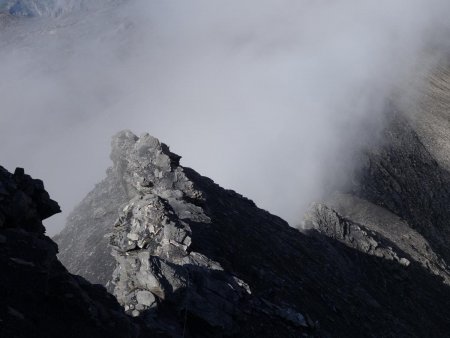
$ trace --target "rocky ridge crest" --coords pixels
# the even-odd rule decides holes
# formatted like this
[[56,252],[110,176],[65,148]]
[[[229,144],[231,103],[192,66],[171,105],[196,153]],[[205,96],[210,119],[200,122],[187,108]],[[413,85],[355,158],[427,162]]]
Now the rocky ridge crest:
[[[85,269],[90,277],[110,276],[108,286],[128,313],[145,321],[148,325],[173,336],[189,335],[201,337],[234,336],[288,337],[309,336],[355,336],[418,337],[431,333],[444,337],[450,326],[447,311],[450,304],[445,265],[429,247],[423,235],[393,214],[372,218],[359,215],[351,208],[344,208],[345,203],[322,206],[310,219],[313,228],[306,233],[294,229],[281,219],[259,208],[251,201],[232,191],[223,189],[209,179],[179,164],[180,157],[172,153],[167,146],[147,134],[138,137],[127,130],[113,137],[112,166],[106,177],[87,197],[74,212],[68,226],[58,237],[61,241],[73,240],[62,251],[76,269]],[[411,238],[401,236],[399,231],[388,237],[390,223],[394,230],[400,222]],[[112,248],[113,255],[86,258],[93,249],[86,242],[96,242],[95,252],[102,255]],[[384,208],[364,199],[369,206],[388,212]],[[95,258],[108,264],[99,268]],[[412,290],[424,290],[411,298]],[[86,238],[84,244],[73,239]],[[356,206],[356,200],[348,203]],[[104,212],[98,212],[100,204]]]

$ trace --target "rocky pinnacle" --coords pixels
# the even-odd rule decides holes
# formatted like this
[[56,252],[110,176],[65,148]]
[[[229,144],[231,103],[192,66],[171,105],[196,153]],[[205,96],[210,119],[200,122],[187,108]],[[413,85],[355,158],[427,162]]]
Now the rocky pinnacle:
[[127,189],[133,189],[134,196],[122,210],[110,238],[113,254],[118,264],[113,275],[114,293],[127,312],[134,316],[158,306],[164,301],[176,306],[176,312],[188,311],[218,328],[231,330],[233,325],[232,316],[237,315],[237,305],[242,295],[251,292],[242,280],[224,271],[221,264],[191,249],[191,229],[188,223],[207,224],[212,222],[200,206],[203,200],[202,193],[194,188],[194,184],[186,176],[183,169],[179,164],[180,157],[170,152],[169,148],[146,133],[139,138],[128,131],[123,131],[114,137],[111,157],[115,167],[122,171],[123,183]]

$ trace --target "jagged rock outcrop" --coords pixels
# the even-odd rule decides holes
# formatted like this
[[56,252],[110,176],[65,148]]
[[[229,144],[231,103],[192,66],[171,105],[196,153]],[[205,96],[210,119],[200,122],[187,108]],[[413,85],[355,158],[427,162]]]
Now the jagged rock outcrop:
[[[95,229],[96,219],[85,217],[85,223],[70,223],[57,239],[69,244],[65,249],[65,257],[80,255],[80,265],[73,259],[75,269],[85,269],[91,277],[111,275],[115,295],[128,313],[172,336],[188,335],[198,337],[228,336],[289,337],[308,336],[337,337],[420,337],[428,335],[446,337],[450,331],[450,295],[448,286],[443,281],[445,269],[426,248],[416,249],[406,241],[400,245],[390,241],[399,239],[368,228],[367,223],[354,221],[335,209],[324,206],[321,211],[309,220],[316,227],[305,234],[290,227],[285,221],[260,209],[251,201],[232,191],[223,189],[207,178],[179,164],[180,157],[172,153],[167,146],[147,134],[138,137],[125,130],[114,137],[112,157],[114,164],[105,180],[93,190],[72,215],[94,215],[99,203],[117,204],[116,219],[107,230],[103,223],[112,219],[113,212],[99,216],[102,229]],[[93,249],[85,245],[83,252],[79,243],[69,243],[69,234],[104,247],[98,253],[106,253],[106,243],[97,238],[109,238],[113,255],[97,257],[103,261],[116,262],[98,268],[94,259],[84,260]],[[110,196],[102,195],[108,182],[115,182]],[[410,234],[419,241],[424,238],[416,231]],[[432,262],[436,273],[431,273],[426,262]],[[95,200],[100,196],[110,202]],[[120,203],[126,196],[129,200],[124,204]]]
[[[215,255],[194,245],[207,244],[200,240],[193,242],[194,231],[205,231],[215,225],[204,207],[207,191],[196,188],[193,180],[179,164],[180,157],[170,152],[167,146],[147,134],[137,137],[128,130],[114,136],[112,154],[114,166],[122,174],[124,190],[135,195],[123,209],[110,237],[113,254],[118,264],[113,274],[114,294],[127,311],[134,316],[142,315],[153,325],[162,325],[169,330],[164,321],[154,319],[163,313],[172,318],[171,324],[178,323],[179,327],[169,329],[175,336],[187,327],[190,334],[208,336],[241,334],[243,330],[242,323],[250,328],[255,325],[254,318],[250,320],[249,314],[262,320],[267,316],[273,316],[281,330],[282,320],[286,321],[286,334],[291,335],[295,332],[306,332],[314,330],[314,323],[308,323],[303,315],[287,304],[272,304],[269,300],[266,311],[261,313],[261,307],[252,305],[252,292],[248,285],[242,280],[226,264],[215,259]],[[250,202],[254,214],[263,213]],[[274,323],[257,325],[270,328]],[[232,242],[225,242],[227,249],[233,246]],[[214,250],[221,248],[215,245]]]
[[375,205],[367,201],[351,195],[343,194],[336,194],[324,204],[316,204],[305,218],[305,224],[307,228],[314,229],[321,233],[361,252],[391,261],[395,261],[407,267],[414,261],[433,274],[442,278],[443,282],[450,286],[450,269],[446,261],[433,251],[427,240],[402,219],[383,208]]
[[410,262],[407,258],[398,256],[397,252],[391,247],[392,243],[380,236],[380,234],[362,225],[345,218],[332,209],[327,206],[322,204],[317,204],[313,210],[313,215],[308,216],[307,221],[312,223],[311,227],[331,238],[335,239],[351,246],[359,251],[385,259],[392,261],[396,261],[401,265],[409,266]]
[[13,175],[0,166],[0,336],[9,338],[36,337],[131,337],[150,336],[150,331],[140,326],[138,322],[127,316],[114,297],[106,292],[103,286],[90,284],[81,277],[70,274],[57,259],[57,245],[45,235],[42,220],[60,211],[57,203],[50,199],[44,188],[42,181],[33,179],[18,167]]
[[[190,252],[191,232],[188,222],[207,223],[212,222],[200,207],[191,202],[201,202],[201,193],[193,188],[193,184],[184,174],[182,169],[178,164],[179,157],[169,152],[167,148],[156,139],[148,135],[138,138],[130,132],[123,132],[114,138],[112,157],[116,166],[121,170],[125,188],[134,190],[136,196],[124,207],[110,240],[118,265],[114,273],[114,293],[130,314],[138,316],[141,312],[156,306],[164,300],[176,305],[177,313],[187,309],[222,330],[232,330],[233,321],[231,316],[237,316],[237,303],[241,293],[249,292],[241,287],[244,283],[235,277],[224,272],[220,264],[199,253]],[[198,285],[205,285],[209,288],[199,288]],[[180,295],[184,291],[189,294]]]

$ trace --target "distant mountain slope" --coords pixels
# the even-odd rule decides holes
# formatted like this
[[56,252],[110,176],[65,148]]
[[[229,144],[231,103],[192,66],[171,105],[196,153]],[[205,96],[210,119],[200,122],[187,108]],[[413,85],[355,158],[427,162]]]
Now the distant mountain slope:
[[0,0],[0,12],[8,13],[12,15],[19,16],[54,16],[59,14],[63,12],[73,1],[69,0]]
[[95,8],[99,8],[108,4],[120,3],[127,0],[0,0],[0,14],[7,14],[18,17],[58,17],[76,10],[85,9],[87,10]]
[[388,125],[382,134],[382,140],[379,144],[369,147],[361,158],[362,167],[356,176],[353,191],[356,195],[385,208],[407,221],[410,226],[424,236],[428,241],[433,250],[448,261],[450,260],[450,248],[449,244],[450,234],[450,210],[449,206],[450,196],[450,173],[438,161],[428,149],[413,128],[411,123],[400,112],[393,112],[390,117]]
[[[422,237],[420,246],[426,245],[420,253],[425,255],[431,254],[435,256],[433,264],[429,262],[425,264],[437,274],[441,274],[448,281],[450,257],[450,141],[450,65],[442,62],[428,78],[425,84],[416,94],[415,101],[408,110],[392,108],[387,117],[386,126],[378,136],[379,141],[366,146],[358,158],[359,168],[353,178],[353,187],[348,191],[349,195],[333,196],[325,203],[348,217],[359,222],[370,217],[374,221],[374,214],[393,214],[399,221],[395,221],[391,218],[366,223],[373,230],[386,233],[392,240],[396,235],[395,244],[404,240],[412,230]],[[409,245],[419,245],[409,238]],[[436,268],[435,263],[441,268]]]

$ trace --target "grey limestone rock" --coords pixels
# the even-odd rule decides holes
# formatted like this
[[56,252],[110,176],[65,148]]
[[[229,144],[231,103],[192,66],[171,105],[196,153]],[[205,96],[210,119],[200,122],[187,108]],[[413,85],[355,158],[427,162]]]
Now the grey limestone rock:
[[199,224],[208,224],[212,222],[198,204],[203,202],[202,193],[194,188],[193,182],[185,175],[182,167],[178,163],[179,157],[169,151],[168,147],[162,144],[156,139],[146,134],[138,138],[126,130],[114,137],[111,157],[120,168],[128,190],[134,190],[136,195],[122,210],[110,238],[113,254],[118,263],[113,275],[114,293],[119,301],[134,316],[161,303],[170,304],[173,312],[185,311],[207,322],[211,327],[230,332],[236,331],[232,317],[239,316],[238,303],[247,290],[241,286],[245,283],[223,269],[219,263],[191,249],[191,234],[190,221]]

